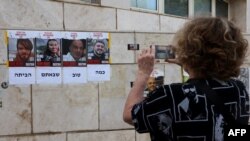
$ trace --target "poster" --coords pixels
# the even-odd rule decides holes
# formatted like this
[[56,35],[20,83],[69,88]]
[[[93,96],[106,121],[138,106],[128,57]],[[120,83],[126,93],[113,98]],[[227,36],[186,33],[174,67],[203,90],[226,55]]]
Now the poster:
[[60,48],[61,40],[59,39],[43,39],[37,38],[36,41],[36,66],[49,66],[60,67],[61,65],[61,46]]
[[32,38],[9,38],[8,41],[8,52],[9,66],[12,67],[34,67],[35,65],[35,61],[34,44],[34,39]]
[[72,67],[80,66],[78,67],[85,66],[86,68],[86,40],[84,39],[70,40],[72,39],[62,39],[62,45],[63,49],[62,47],[63,61],[63,66],[66,67]]
[[73,66],[74,67],[78,66],[80,67],[85,66],[86,68],[87,62],[86,64],[87,60],[86,53],[87,52],[86,41],[87,36],[86,33],[74,32],[66,32],[65,35],[64,39],[62,39],[62,46],[63,66],[65,67],[69,67]]
[[86,83],[87,83],[87,68],[85,67],[64,67],[63,70],[63,74],[67,74],[68,75],[64,75],[63,79],[63,83],[66,84],[75,84],[79,83],[77,84],[83,83],[81,84]]
[[62,65],[61,60],[62,62],[61,53],[62,49],[61,48],[61,32],[44,31],[40,31],[42,32],[39,32],[39,38],[37,38],[35,39],[36,51],[36,66],[41,67],[45,67],[49,66],[54,67],[61,67]]
[[39,84],[61,84],[62,82],[62,78],[61,74],[62,76],[61,68],[59,67],[39,67],[38,69],[37,67],[36,74],[36,83]]
[[87,73],[88,81],[96,82],[105,81],[110,81],[110,76],[111,78],[110,73],[111,75],[110,65],[108,64],[103,64],[99,65],[88,65],[87,69]]
[[35,54],[34,49],[35,51],[34,39],[38,36],[38,32],[24,31],[13,30],[9,30],[7,33],[8,42],[7,44],[8,50],[7,48],[8,54],[9,75],[9,84],[34,84],[35,82]]
[[35,69],[31,67],[13,67],[9,68],[9,84],[35,84]]
[[92,37],[87,39],[88,57],[88,64],[109,64],[110,62],[109,42],[108,37],[108,33],[93,33],[89,36]]
[[[36,83],[41,84],[51,83],[55,84],[66,83],[87,83],[87,81],[110,81],[110,56],[109,33],[95,32],[72,32],[50,31],[30,31],[8,30],[7,33],[8,59],[10,84],[32,84]],[[88,64],[94,65],[87,69]],[[14,69],[17,67],[21,69]]]

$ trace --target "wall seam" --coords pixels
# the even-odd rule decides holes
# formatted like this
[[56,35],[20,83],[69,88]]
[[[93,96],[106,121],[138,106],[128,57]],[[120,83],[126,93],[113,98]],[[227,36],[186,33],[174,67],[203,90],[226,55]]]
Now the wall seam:
[[62,8],[63,12],[62,10],[63,14],[63,30],[65,31],[66,30],[65,27],[65,9],[64,11],[65,7],[64,3],[62,4]]
[[31,134],[35,133],[34,132],[33,127],[33,95],[32,90],[33,88],[31,84],[30,89],[30,94],[31,108]]
[[118,30],[118,9],[116,7],[116,30]]
[[159,31],[161,31],[161,16],[159,14]]
[[100,84],[98,83],[97,87],[98,85],[98,130],[100,130]]

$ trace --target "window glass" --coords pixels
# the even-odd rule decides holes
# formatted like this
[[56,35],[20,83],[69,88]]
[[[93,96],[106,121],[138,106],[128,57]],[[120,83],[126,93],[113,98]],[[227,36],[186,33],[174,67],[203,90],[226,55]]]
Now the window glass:
[[216,0],[216,16],[219,17],[223,17],[228,18],[228,3],[222,0]]
[[194,0],[194,15],[197,16],[203,16],[208,15],[206,16],[211,15],[212,15],[211,10],[211,0]]
[[157,10],[157,0],[131,0],[131,6],[134,7],[146,9],[153,10]]
[[100,2],[100,0],[80,0],[86,2],[99,4]]
[[169,14],[181,16],[188,17],[188,0],[164,0],[164,12],[167,14]]

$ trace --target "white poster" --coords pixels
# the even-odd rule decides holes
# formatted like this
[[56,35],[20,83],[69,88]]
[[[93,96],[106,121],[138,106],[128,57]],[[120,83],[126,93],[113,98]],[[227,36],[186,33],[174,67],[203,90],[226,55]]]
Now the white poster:
[[88,81],[94,81],[98,82],[103,81],[110,81],[111,74],[110,69],[110,65],[106,65],[102,64],[104,65],[88,65],[87,68]]
[[[66,84],[75,83],[86,83],[89,81],[94,81],[98,82],[103,81],[110,81],[110,34],[101,32],[74,32],[52,31],[35,31],[13,30],[7,30],[7,38],[6,40],[8,48],[8,55],[9,77],[10,84],[55,84],[68,83]],[[90,68],[86,68],[88,64]]]
[[63,32],[55,31],[40,31],[39,34],[39,38],[44,39],[58,39],[62,38],[63,34]]
[[62,75],[61,68],[59,67],[37,67],[36,72],[36,83],[39,84],[61,84],[62,80]]
[[63,83],[66,84],[70,84],[83,83],[87,83],[87,74],[86,67],[64,67],[63,70]]
[[37,31],[29,31],[15,30],[8,30],[8,32],[7,36],[10,38],[16,38],[20,39],[27,38],[34,38],[39,37],[39,32]]
[[80,39],[86,39],[88,35],[86,32],[63,32],[62,38],[75,40]]
[[9,84],[35,84],[35,68],[31,67],[10,67],[9,70]]
[[97,39],[104,39],[109,38],[109,33],[97,32],[86,32],[88,38]]

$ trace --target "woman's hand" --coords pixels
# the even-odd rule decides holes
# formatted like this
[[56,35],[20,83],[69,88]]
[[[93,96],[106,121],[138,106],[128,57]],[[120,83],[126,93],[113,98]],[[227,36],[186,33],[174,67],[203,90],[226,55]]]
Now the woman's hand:
[[155,50],[153,47],[151,47],[147,49],[143,49],[141,53],[139,54],[137,62],[138,64],[138,72],[135,80],[133,86],[130,91],[124,107],[123,116],[124,121],[132,125],[133,125],[131,111],[134,105],[144,100],[143,93],[144,92],[146,85],[146,83],[150,75],[153,70],[154,66]]
[[149,47],[151,48],[143,49],[142,51],[139,55],[137,62],[138,63],[139,73],[143,73],[145,75],[151,76],[150,75],[154,68],[155,55],[155,51],[154,47]]

